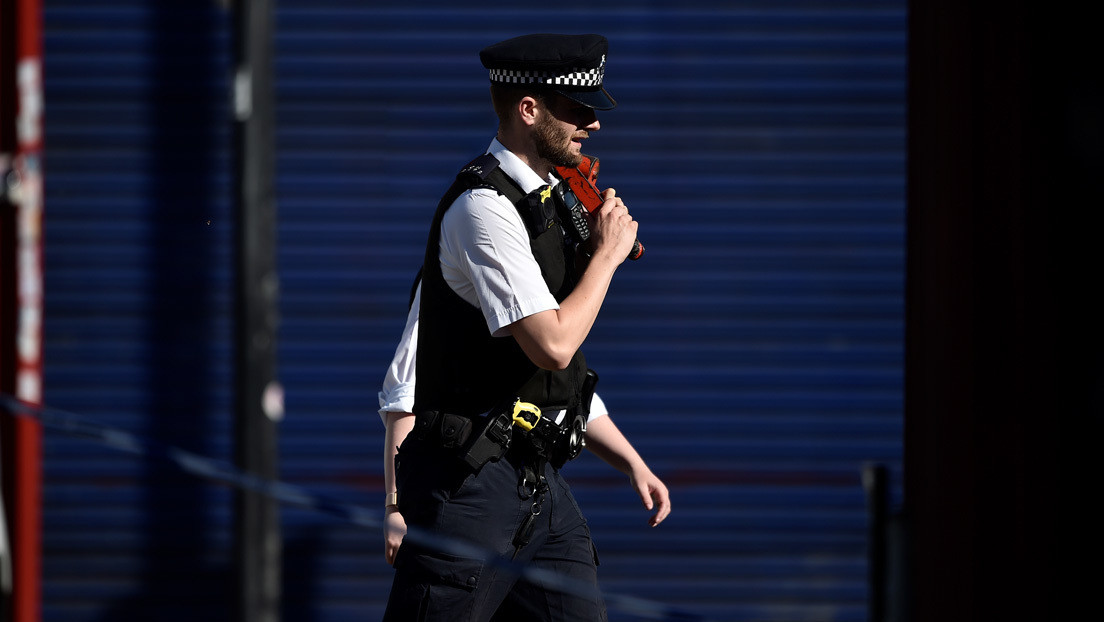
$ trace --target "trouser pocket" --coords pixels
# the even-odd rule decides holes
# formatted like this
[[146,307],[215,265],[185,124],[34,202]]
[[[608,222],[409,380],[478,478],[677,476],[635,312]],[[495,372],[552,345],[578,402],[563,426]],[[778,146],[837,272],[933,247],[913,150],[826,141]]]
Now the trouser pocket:
[[407,542],[400,547],[395,563],[396,573],[384,620],[402,621],[415,620],[424,622],[466,620],[472,612],[484,564],[483,560],[461,557],[435,551]]

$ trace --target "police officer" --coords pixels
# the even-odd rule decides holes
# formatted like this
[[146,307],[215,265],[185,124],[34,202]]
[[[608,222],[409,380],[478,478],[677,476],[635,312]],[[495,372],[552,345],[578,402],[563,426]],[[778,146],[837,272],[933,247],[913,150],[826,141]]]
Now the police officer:
[[[590,419],[595,374],[588,369],[580,348],[595,320],[615,271],[632,250],[638,226],[613,190],[603,192],[604,203],[590,217],[588,237],[571,228],[555,167],[579,165],[583,140],[600,127],[595,110],[610,110],[617,104],[603,86],[608,41],[603,36],[538,34],[518,37],[485,48],[479,55],[490,74],[492,100],[500,125],[487,153],[465,166],[440,203],[431,227],[418,295],[380,401],[388,426],[385,472],[388,480],[388,558],[393,554],[396,572],[385,620],[603,620],[606,609],[597,594],[597,556],[586,524],[559,469],[580,451],[584,435],[598,455],[627,474],[658,525],[671,509],[667,490],[608,418]],[[543,588],[478,559],[459,558],[412,541],[395,548],[405,523],[445,537],[465,540],[502,556],[526,562],[595,587],[592,597]],[[415,365],[412,416],[405,415],[396,394],[408,396]],[[392,478],[391,455],[400,444]]]

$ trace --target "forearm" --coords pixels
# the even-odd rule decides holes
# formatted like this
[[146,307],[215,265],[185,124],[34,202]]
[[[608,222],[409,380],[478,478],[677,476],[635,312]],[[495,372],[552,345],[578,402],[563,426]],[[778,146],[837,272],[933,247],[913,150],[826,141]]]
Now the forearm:
[[530,359],[540,367],[547,369],[564,369],[574,354],[582,345],[593,326],[606,296],[614,273],[619,263],[607,257],[593,257],[573,290],[558,308],[531,315],[510,325],[511,333]]
[[413,428],[415,419],[413,414],[402,412],[387,412],[386,417],[385,444],[384,449],[384,480],[385,494],[397,492],[395,476],[395,458],[397,454],[398,448],[409,433]]
[[622,473],[628,475],[648,469],[647,465],[628,440],[617,427],[609,416],[602,416],[588,423],[586,435],[586,447],[601,459]]
[[637,227],[620,198],[616,197],[613,188],[603,192],[604,204],[591,215],[591,237],[587,243],[593,253],[574,289],[558,308],[531,315],[510,325],[511,333],[529,358],[541,368],[554,370],[565,369],[590,332],[604,300],[614,273],[618,267],[628,256],[636,237]]
[[613,422],[609,416],[602,416],[590,422],[587,429],[587,447],[604,461],[628,476],[631,484],[641,499],[645,508],[656,512],[648,521],[653,527],[658,525],[667,517],[671,510],[670,496],[666,485],[655,475]]

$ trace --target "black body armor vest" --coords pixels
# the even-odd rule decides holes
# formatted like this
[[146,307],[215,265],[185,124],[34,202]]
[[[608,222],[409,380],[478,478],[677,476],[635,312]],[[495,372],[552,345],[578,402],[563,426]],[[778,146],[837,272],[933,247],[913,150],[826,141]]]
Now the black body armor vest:
[[569,409],[578,406],[587,368],[584,356],[578,350],[566,370],[556,371],[544,370],[532,363],[512,337],[493,337],[489,332],[482,312],[455,293],[444,279],[440,268],[439,249],[441,223],[444,215],[457,197],[467,190],[478,187],[492,188],[508,198],[520,212],[528,228],[534,258],[540,267],[546,284],[557,301],[562,302],[575,287],[574,245],[567,244],[553,198],[542,201],[539,193],[524,194],[516,183],[498,168],[498,160],[486,153],[465,167],[440,202],[431,226],[421,278],[422,286],[416,368],[415,413],[433,410],[474,417],[519,398],[547,410]]

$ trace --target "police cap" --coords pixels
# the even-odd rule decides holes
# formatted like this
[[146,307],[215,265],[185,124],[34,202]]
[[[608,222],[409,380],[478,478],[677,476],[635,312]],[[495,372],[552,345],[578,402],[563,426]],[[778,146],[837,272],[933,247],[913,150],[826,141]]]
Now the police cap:
[[531,34],[517,37],[486,47],[479,53],[482,64],[489,70],[491,83],[533,87],[558,93],[586,106],[600,110],[608,110],[616,107],[616,102],[603,87],[604,72],[608,43],[605,37],[595,34],[570,35],[558,34]]

